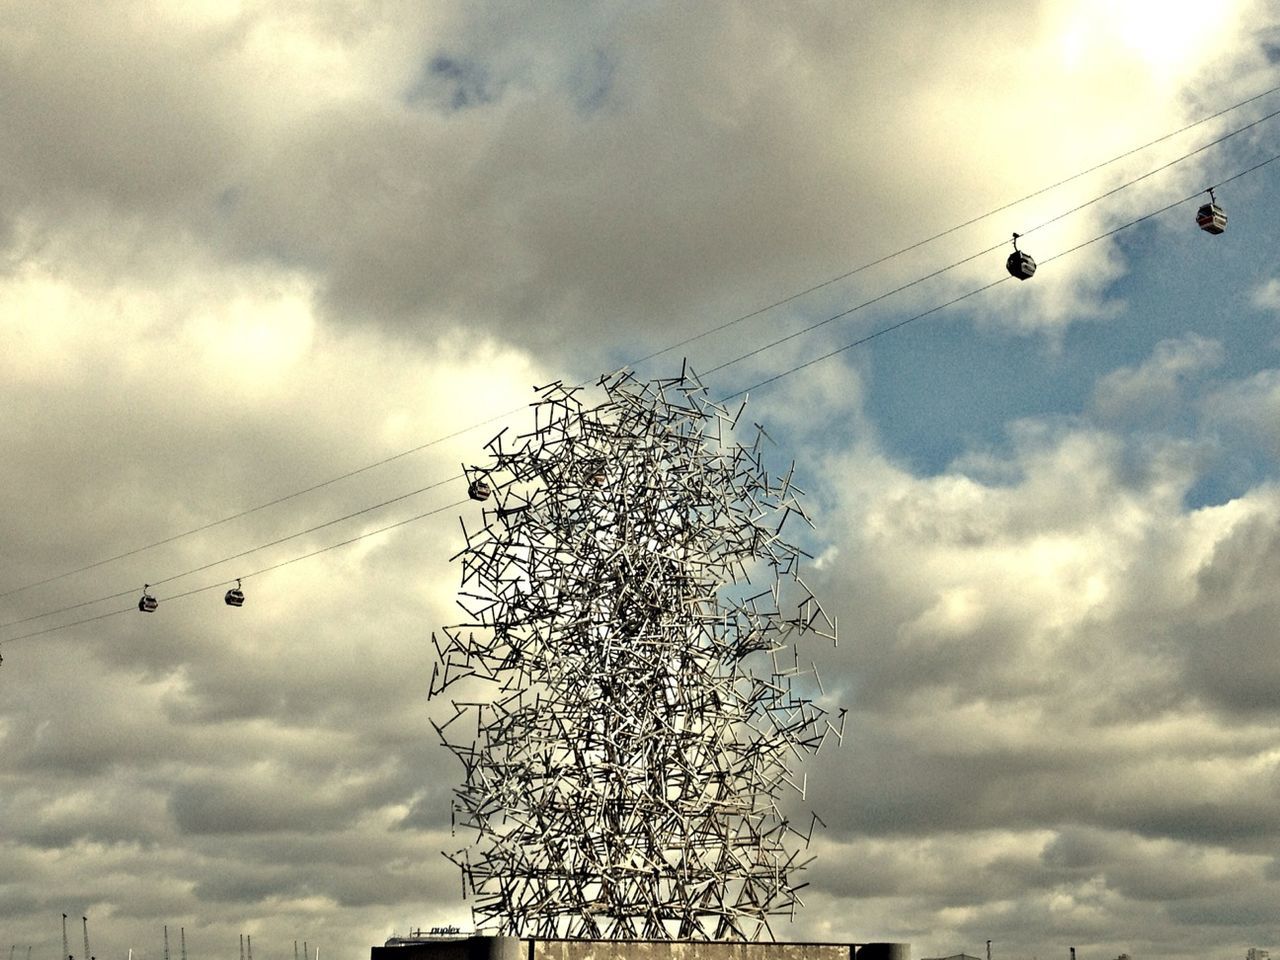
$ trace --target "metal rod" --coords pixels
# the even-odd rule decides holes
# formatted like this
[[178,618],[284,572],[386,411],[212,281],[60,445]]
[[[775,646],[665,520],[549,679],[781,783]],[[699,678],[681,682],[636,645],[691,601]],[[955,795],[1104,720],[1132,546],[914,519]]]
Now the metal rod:
[[732,438],[740,414],[713,404],[687,364],[677,377],[641,382],[625,371],[600,379],[604,400],[590,407],[581,390],[556,382],[538,390],[531,431],[489,441],[490,462],[464,469],[484,524],[464,523],[459,601],[468,619],[431,635],[436,655],[429,695],[447,697],[462,680],[489,686],[489,695],[453,701],[454,715],[433,727],[464,768],[451,813],[455,827],[476,834],[471,848],[447,855],[458,866],[478,924],[512,936],[631,939],[751,939],[770,934],[769,916],[790,916],[799,900],[791,875],[804,866],[788,843],[811,836],[794,830],[779,810],[782,790],[804,791],[806,779],[791,764],[816,752],[828,731],[844,733],[812,698],[822,692],[814,668],[803,666],[797,642],[814,636],[835,640],[836,626],[798,576],[805,550],[788,539],[797,523],[808,523],[792,466],[778,479],[763,466],[764,428],[742,443]]

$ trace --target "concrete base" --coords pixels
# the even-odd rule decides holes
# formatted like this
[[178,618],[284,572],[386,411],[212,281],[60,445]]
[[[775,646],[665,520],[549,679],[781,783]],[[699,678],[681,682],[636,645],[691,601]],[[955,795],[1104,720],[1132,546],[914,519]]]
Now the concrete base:
[[477,935],[464,937],[426,938],[371,949],[371,960],[910,960],[910,944],[880,942],[863,944],[829,943],[713,941],[663,941],[551,940]]

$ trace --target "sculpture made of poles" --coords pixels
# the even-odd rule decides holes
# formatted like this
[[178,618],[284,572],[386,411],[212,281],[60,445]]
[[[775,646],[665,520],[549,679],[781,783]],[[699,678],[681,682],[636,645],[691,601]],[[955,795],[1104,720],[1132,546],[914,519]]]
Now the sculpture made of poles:
[[814,823],[797,831],[779,806],[784,788],[804,789],[790,766],[842,731],[793,681],[814,672],[800,667],[797,641],[808,633],[835,639],[835,626],[799,578],[801,551],[782,529],[791,517],[808,524],[790,477],[770,478],[762,462],[759,437],[744,447],[728,436],[739,417],[709,401],[694,374],[643,383],[624,373],[601,379],[605,401],[586,407],[581,390],[556,383],[537,391],[533,431],[489,442],[490,464],[466,471],[492,491],[480,531],[463,533],[461,604],[469,619],[432,637],[439,656],[430,695],[453,694],[453,715],[436,730],[463,765],[464,781],[455,791],[454,822],[477,833],[472,847],[447,855],[460,867],[477,923],[514,936],[626,939],[755,939],[771,935],[769,916],[793,915],[799,887],[792,884]]

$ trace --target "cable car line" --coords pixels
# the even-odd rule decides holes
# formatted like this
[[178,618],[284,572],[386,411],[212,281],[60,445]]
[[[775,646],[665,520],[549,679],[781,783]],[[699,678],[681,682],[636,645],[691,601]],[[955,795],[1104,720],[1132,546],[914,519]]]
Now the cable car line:
[[[210,568],[289,541],[401,501],[455,481],[457,477],[451,477],[366,507],[348,514],[254,547],[241,552],[169,577],[151,582],[148,586],[159,586]],[[0,623],[0,629],[16,626],[109,600],[133,594],[136,588],[126,590],[52,610],[47,611],[16,620]]]
[[[463,499],[361,534],[356,536],[259,569],[237,578],[237,583],[353,543],[461,506],[469,501]],[[137,604],[127,607],[102,613],[89,617],[0,640],[0,645],[28,639],[116,616],[136,612]],[[226,580],[192,589],[164,598],[166,603],[225,587],[230,581]]]
[[[302,489],[191,529],[101,560],[37,581],[0,593],[0,599],[60,580],[155,548],[252,514],[361,474],[498,421],[510,416],[524,408],[516,408],[475,423],[446,435],[440,436],[411,449],[405,450]],[[461,478],[463,474],[457,474],[432,486],[436,486]]]
[[[784,335],[764,345],[704,371],[704,375],[710,375],[744,360],[810,332],[887,298],[990,253],[1004,246],[1001,242],[910,281],[886,293],[871,298],[830,316]],[[1020,233],[1014,234],[1015,238],[1023,237],[1060,221],[1071,215],[1112,196],[1240,133],[1267,120],[1280,116],[1279,109],[1143,174],[1031,227]],[[1025,279],[1035,272],[1035,264],[1032,259],[1030,270],[1026,275],[1016,274],[1021,279]],[[1023,254],[1020,260],[1024,262],[1031,259],[1025,252],[1016,251]],[[1101,234],[1098,240],[1111,234]]]
[[748,352],[721,363],[704,371],[703,375],[708,376],[735,364],[849,315],[926,281],[1002,248],[1007,240],[999,243],[935,270],[928,274],[910,281],[894,289],[862,302],[817,322],[792,332]]
[[[725,403],[743,396],[829,358],[845,352],[985,291],[1012,278],[1005,276],[955,297],[951,300],[872,332],[852,342],[806,361],[740,390],[719,399],[717,403]],[[1199,191],[1132,220],[1044,259],[1042,263],[1051,262],[1198,198],[1205,191]],[[1263,167],[1280,159],[1280,154],[1276,154],[1215,184],[1216,188],[1241,178]]]
[[[743,315],[715,326],[630,362],[627,366],[636,366],[793,301],[832,284],[889,261],[1057,188],[1165,141],[1280,90],[1279,85],[1238,103],[1232,105],[1081,171],[965,221],[924,239],[865,263],[846,272],[814,284],[800,291]],[[1197,149],[1190,156],[1277,115],[1278,110]]]
[[1109,190],[1027,230],[1020,237],[1049,225],[1132,186],[1214,146],[1218,145],[1234,136],[1275,117],[1280,116],[1280,109],[1226,134],[1160,166],[1138,176],[1127,182]]
[[[1159,215],[1190,201],[1197,199],[1206,191],[1202,190],[1180,200],[1143,215],[1113,229],[1046,258],[1045,263],[1053,261],[1115,234],[1127,228]],[[1280,154],[1275,154],[1242,171],[1236,173],[1216,183],[1212,189],[1216,189],[1250,174],[1280,159]]]
[[[726,403],[830,358],[873,340],[986,291],[1009,280],[1012,276],[1004,276],[910,317],[905,318],[721,398],[717,403]],[[146,590],[151,586],[170,582],[287,541],[453,481],[455,476],[411,492],[274,541],[163,579],[144,588],[144,601],[149,595]],[[239,577],[236,584],[244,580],[358,541],[464,505],[474,498],[468,497],[299,556],[288,559]],[[1051,262],[1198,198],[1204,191],[1197,192],[1149,212],[1044,259],[1043,263]],[[0,640],[0,645],[42,635],[132,611],[134,606]],[[1228,184],[1280,159],[1280,154],[1276,154],[1216,183],[1215,188]],[[126,595],[122,592],[0,626],[11,626]],[[173,595],[169,600],[180,599],[225,586],[230,581],[221,581]],[[737,359],[757,354],[772,344],[756,350]]]
[[992,288],[1012,278],[1004,276],[915,315],[874,331],[850,343],[804,362],[757,383],[721,398],[717,403],[725,403],[754,391],[801,370],[885,335],[909,324]]
[[[628,363],[632,367],[699,340],[914,250],[1112,164],[1279,91],[1278,85],[1193,122],[955,226],[729,321],[725,322]],[[2,592],[1,599],[121,560],[259,512],[362,474],[509,417],[525,408],[521,405],[407,449],[298,490],[184,531],[94,562]],[[861,309],[1002,247],[1002,242],[793,333],[755,350],[705,371],[710,374]],[[1255,126],[1280,115],[1278,110],[1250,122],[1150,171],[1023,232],[1023,236],[1062,219]],[[31,618],[0,624],[1,628],[53,614],[42,614]],[[464,478],[464,474],[457,474],[432,486],[436,486]]]

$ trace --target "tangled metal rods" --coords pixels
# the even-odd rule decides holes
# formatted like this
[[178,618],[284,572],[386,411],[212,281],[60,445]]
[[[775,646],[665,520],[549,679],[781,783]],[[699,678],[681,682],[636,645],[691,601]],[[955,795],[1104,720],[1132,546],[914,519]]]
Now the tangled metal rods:
[[588,409],[575,389],[556,383],[539,390],[533,431],[506,441],[502,432],[487,445],[492,463],[466,471],[494,494],[481,531],[463,534],[461,604],[469,620],[432,635],[439,659],[431,681],[431,697],[451,692],[454,712],[436,731],[465,768],[453,805],[455,823],[477,832],[473,846],[453,854],[478,923],[517,936],[611,939],[771,939],[769,916],[793,915],[799,888],[791,880],[812,830],[796,830],[778,806],[784,786],[804,792],[789,766],[843,730],[792,682],[817,672],[800,666],[796,641],[809,632],[835,640],[835,626],[797,575],[802,550],[783,538],[783,525],[792,515],[808,523],[789,474],[771,480],[760,456],[761,436],[747,447],[728,438],[738,417],[709,401],[696,377],[686,370],[677,378],[640,382],[625,372],[601,379],[606,401]]

